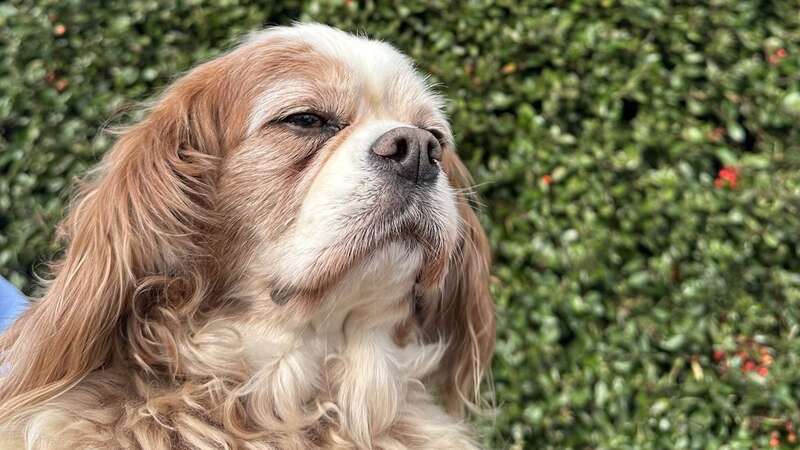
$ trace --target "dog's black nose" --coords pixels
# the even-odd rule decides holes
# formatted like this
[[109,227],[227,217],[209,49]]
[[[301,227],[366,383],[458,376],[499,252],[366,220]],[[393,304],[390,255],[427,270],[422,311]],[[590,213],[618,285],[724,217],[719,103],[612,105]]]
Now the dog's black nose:
[[435,180],[439,172],[439,165],[442,155],[442,149],[440,143],[432,133],[423,129],[407,127],[400,127],[391,130],[380,136],[372,145],[371,152],[381,160],[388,163],[398,175],[415,183],[427,183]]

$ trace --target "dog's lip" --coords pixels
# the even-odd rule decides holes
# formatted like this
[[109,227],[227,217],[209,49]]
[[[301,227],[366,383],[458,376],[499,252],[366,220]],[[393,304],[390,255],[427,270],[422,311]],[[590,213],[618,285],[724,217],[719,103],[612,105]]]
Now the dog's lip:
[[413,185],[409,186],[407,181],[402,180],[396,183],[391,181],[381,191],[381,197],[370,212],[376,220],[386,220],[398,222],[418,222],[428,220],[431,215],[435,213],[436,206],[435,192],[428,187]]
[[393,243],[399,243],[409,248],[418,248],[426,246],[426,242],[436,238],[430,235],[435,227],[426,226],[425,222],[414,221],[409,214],[398,215],[388,219],[384,229],[389,231],[375,235],[373,239],[366,246],[365,257]]

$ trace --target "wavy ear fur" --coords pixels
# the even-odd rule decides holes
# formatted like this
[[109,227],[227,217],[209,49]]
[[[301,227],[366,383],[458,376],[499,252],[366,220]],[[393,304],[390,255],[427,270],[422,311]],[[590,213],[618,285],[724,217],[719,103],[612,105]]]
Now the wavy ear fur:
[[[231,101],[220,101],[219,96],[233,88],[214,85],[227,78],[219,74],[225,68],[216,61],[200,66],[172,85],[152,108],[146,118],[123,133],[73,204],[60,230],[68,245],[61,261],[54,265],[54,276],[43,298],[35,302],[0,339],[0,365],[6,372],[0,379],[0,420],[11,418],[24,409],[60,394],[93,371],[108,365],[115,358],[151,371],[160,365],[180,364],[173,343],[169,338],[169,322],[192,315],[209,286],[203,285],[205,257],[201,241],[213,225],[209,207],[218,157],[232,135],[230,130],[221,131],[221,118],[230,113],[218,109]],[[147,315],[159,314],[159,321],[145,321]],[[154,297],[160,298],[156,308]]]
[[482,377],[489,368],[495,344],[495,306],[489,292],[489,271],[491,256],[487,237],[466,196],[472,185],[472,180],[465,166],[454,152],[448,151],[444,153],[443,166],[451,184],[457,191],[458,210],[461,220],[461,235],[455,251],[449,263],[449,269],[442,288],[440,301],[426,302],[421,317],[425,334],[430,339],[445,338],[448,345],[440,371],[437,375],[441,393],[448,410],[454,413],[463,413],[464,407],[480,403],[480,386]]

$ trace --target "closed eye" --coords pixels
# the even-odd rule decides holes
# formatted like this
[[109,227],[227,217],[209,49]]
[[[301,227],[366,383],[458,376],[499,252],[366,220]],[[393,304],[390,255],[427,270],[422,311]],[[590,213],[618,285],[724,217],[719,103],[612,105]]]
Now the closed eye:
[[303,112],[291,114],[279,120],[279,122],[285,124],[298,131],[307,132],[324,132],[335,133],[341,130],[344,126],[322,114],[311,112]]
[[319,115],[312,113],[297,113],[288,116],[282,120],[285,123],[297,128],[310,129],[316,129],[324,127],[328,122],[327,120]]

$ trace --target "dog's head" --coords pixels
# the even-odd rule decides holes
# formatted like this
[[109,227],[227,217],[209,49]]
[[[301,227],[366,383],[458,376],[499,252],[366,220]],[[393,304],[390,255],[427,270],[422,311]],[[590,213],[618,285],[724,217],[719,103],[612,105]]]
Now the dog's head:
[[352,277],[381,287],[382,278],[406,273],[409,282],[392,285],[408,303],[416,328],[426,340],[444,339],[450,346],[435,378],[452,410],[473,398],[494,346],[494,308],[488,293],[488,242],[465,195],[471,180],[456,153],[440,101],[406,57],[387,44],[360,38],[318,24],[275,28],[253,35],[231,52],[195,68],[167,89],[141,122],[125,130],[73,206],[62,228],[69,245],[46,293],[3,338],[3,357],[10,367],[0,387],[0,398],[6,412],[54,396],[89,372],[122,360],[155,374],[181,374],[181,350],[174,333],[234,305],[243,292],[259,286],[271,310],[288,310],[307,315],[335,300],[325,294]]
[[237,233],[244,233],[243,245],[263,244],[254,253],[260,267],[256,277],[263,278],[275,303],[314,302],[352,268],[390,245],[396,248],[388,258],[402,267],[420,265],[419,281],[428,286],[438,283],[444,275],[448,256],[453,253],[465,218],[459,216],[454,182],[447,178],[457,164],[448,125],[440,110],[440,102],[412,67],[408,59],[386,44],[360,39],[320,25],[273,30],[253,36],[236,52],[261,65],[247,90],[248,112],[240,142],[227,154],[217,195],[220,209]]

